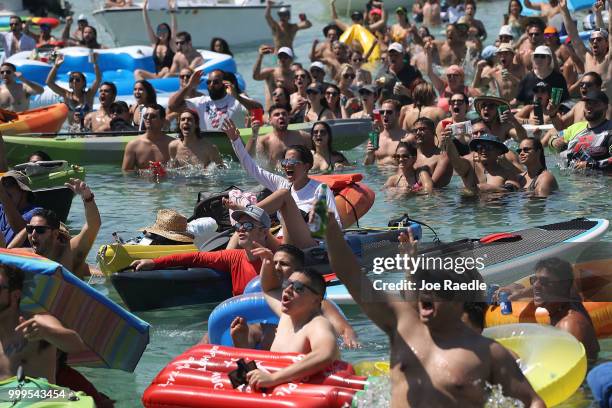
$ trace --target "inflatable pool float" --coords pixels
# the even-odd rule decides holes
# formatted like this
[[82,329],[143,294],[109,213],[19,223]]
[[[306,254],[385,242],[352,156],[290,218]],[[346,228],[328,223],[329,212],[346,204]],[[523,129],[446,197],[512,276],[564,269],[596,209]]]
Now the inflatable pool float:
[[[64,136],[52,138],[12,136],[3,136],[6,148],[8,163],[20,163],[27,159],[30,153],[35,150],[43,150],[53,157],[58,157],[73,163],[88,164],[121,164],[125,147],[129,141],[133,140],[138,136],[121,136],[79,137],[73,138]],[[366,141],[371,127],[371,121],[367,119],[339,119],[328,121],[333,130],[333,149],[343,151],[353,149]],[[210,131],[212,132],[204,132],[206,138],[217,146],[223,155],[233,155],[233,149],[226,135],[221,132]],[[313,123],[289,124],[289,129],[309,131]],[[241,137],[246,144],[252,133],[251,129],[240,129]],[[272,131],[271,127],[262,127],[259,134],[264,134]]]
[[[96,408],[93,398],[88,396],[82,392],[75,392],[69,389],[52,384],[43,378],[36,378],[25,377],[20,383],[15,376],[4,380],[0,381],[0,408]],[[24,397],[20,399],[16,397],[19,394],[15,391],[21,391],[26,397],[28,394],[32,396],[39,394],[41,398]],[[42,398],[48,394],[49,398]]]
[[[570,12],[591,8],[594,4],[593,0],[567,0],[567,6]],[[522,10],[521,15],[529,17],[536,17],[540,15],[540,11],[532,9],[526,7],[523,0],[519,0],[522,6]],[[539,3],[546,2],[546,0],[533,0],[533,4]]]
[[[51,26],[51,28],[56,28],[60,23],[59,19],[51,17],[38,17],[24,16],[20,19],[25,22],[29,20],[33,25],[39,25],[45,24]],[[10,30],[10,15],[4,15],[0,17],[0,31],[4,32]]]
[[[598,338],[612,337],[612,302],[608,301],[612,294],[612,273],[610,259],[604,259],[577,264],[574,269],[577,292],[583,300],[583,305],[587,311],[592,321]],[[502,315],[499,307],[490,305],[485,317],[485,323],[486,327],[519,323],[537,323],[550,325],[550,318],[546,309],[542,308],[535,308],[532,302],[526,301],[512,301],[512,313],[508,315]],[[531,287],[529,276],[516,282],[526,287]]]
[[145,407],[213,407],[217,408],[242,406],[289,407],[309,408],[320,407],[338,407],[350,405],[357,391],[362,390],[370,379],[366,377],[354,375],[353,367],[345,362],[337,361],[325,370],[300,381],[275,386],[264,393],[243,385],[233,389],[228,373],[238,367],[237,361],[241,358],[255,362],[258,367],[273,372],[292,364],[304,356],[293,353],[279,353],[211,345],[198,345],[188,350],[171,361],[154,379],[143,395],[142,402]]
[[[368,52],[376,40],[376,37],[366,28],[358,24],[352,24],[340,37],[338,40],[350,46],[354,42],[358,42],[363,50],[364,55]],[[374,62],[380,59],[380,49],[377,43],[368,60],[370,62]]]
[[146,245],[113,243],[102,245],[99,250],[96,257],[99,268],[104,274],[108,276],[129,266],[134,260],[143,259],[151,259],[168,255],[195,252],[198,250],[193,244],[179,245]]
[[[143,69],[151,72],[155,71],[152,55],[152,46],[129,46],[116,48],[95,50],[98,55],[98,64],[102,73],[102,81],[113,82],[117,88],[117,95],[132,95],[135,81],[133,72],[137,69]],[[95,78],[93,64],[89,62],[89,49],[81,47],[68,47],[57,51],[64,55],[64,61],[58,71],[56,81],[60,86],[68,87],[69,73],[76,71],[83,72],[87,79],[87,83],[91,84]],[[6,60],[13,63],[23,75],[27,79],[43,85],[52,66],[45,57],[40,60],[30,60],[31,52],[19,52]],[[239,85],[243,90],[247,87],[244,80],[236,71],[236,64],[233,58],[228,55],[205,50],[198,50],[204,59],[204,64],[195,69],[202,70],[206,75],[215,69],[219,69],[236,74]],[[149,80],[157,92],[176,92],[179,88],[179,76],[167,78],[153,79]],[[208,89],[204,78],[200,84],[199,90]]]
[[12,250],[0,249],[0,264],[15,266],[24,271],[25,276],[20,307],[25,312],[34,314],[39,313],[51,313],[67,327],[73,329],[79,334],[86,348],[83,352],[69,354],[67,363],[95,367],[103,367],[133,372],[149,341],[149,324],[128,312],[123,308],[74,275],[61,265],[25,250]]
[[[22,172],[29,178],[30,185],[33,190],[63,186],[71,178],[85,180],[85,171],[82,167],[75,165],[70,165],[65,161],[57,160],[59,161],[29,163],[25,163],[14,166],[13,170]],[[0,173],[0,177],[4,174],[5,173]]]
[[67,117],[68,113],[68,109],[65,104],[61,103],[45,107],[19,112],[13,112],[0,110],[0,132],[4,135],[14,135],[26,133],[54,133],[59,131]]

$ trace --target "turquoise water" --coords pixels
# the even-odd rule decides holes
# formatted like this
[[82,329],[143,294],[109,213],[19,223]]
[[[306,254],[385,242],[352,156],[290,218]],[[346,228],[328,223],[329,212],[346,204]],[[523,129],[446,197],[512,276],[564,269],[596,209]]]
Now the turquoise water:
[[[362,226],[385,226],[389,218],[407,212],[412,217],[432,225],[442,240],[452,240],[464,237],[476,237],[495,232],[513,230],[584,216],[612,219],[610,192],[612,178],[595,175],[563,174],[555,168],[561,191],[546,200],[532,199],[520,194],[514,194],[495,200],[466,200],[460,196],[460,182],[456,177],[448,188],[431,196],[407,197],[390,197],[381,188],[390,172],[374,168],[365,169],[359,166],[354,170],[365,174],[365,182],[375,190],[378,198],[372,209],[361,221]],[[135,235],[136,229],[153,224],[157,210],[164,208],[174,208],[186,215],[191,215],[198,191],[219,191],[231,183],[247,188],[256,188],[255,184],[234,163],[229,170],[218,171],[196,178],[180,178],[154,183],[147,179],[123,175],[117,166],[87,166],[87,181],[94,192],[102,215],[103,225],[94,248],[111,241],[111,233],[119,230],[124,238]],[[121,402],[117,406],[129,407],[140,406],[140,397],[154,376],[174,357],[199,340],[206,329],[206,319],[214,305],[178,308],[138,314],[142,318],[152,324],[151,342],[134,373],[96,369],[83,370],[99,389]],[[343,350],[343,358],[350,361],[362,359],[385,359],[388,355],[388,340],[355,306],[345,310],[364,347],[358,350]],[[302,2],[293,0],[294,14],[306,11],[316,27],[298,34],[295,45],[298,58],[304,62],[313,38],[320,37],[320,29],[329,20],[322,2]],[[262,98],[261,85],[249,79],[256,53],[254,49],[234,49],[239,69],[247,79],[250,95]],[[485,21],[491,37],[497,33],[501,20],[500,9],[506,9],[506,2],[480,3],[477,17]],[[75,199],[69,219],[71,228],[79,228],[83,221],[83,210],[80,202]],[[581,407],[590,405],[588,393],[578,393],[566,406]],[[76,0],[75,13],[91,13],[91,2]],[[602,342],[601,360],[612,357],[612,341]],[[110,284],[95,286],[120,303],[119,297]],[[353,160],[361,161],[364,150],[360,147],[347,155]],[[103,44],[109,37],[102,31],[100,37]],[[89,262],[95,262],[95,251],[91,251]],[[609,241],[612,235],[609,231],[603,238]],[[425,240],[430,240],[432,235],[425,232]]]

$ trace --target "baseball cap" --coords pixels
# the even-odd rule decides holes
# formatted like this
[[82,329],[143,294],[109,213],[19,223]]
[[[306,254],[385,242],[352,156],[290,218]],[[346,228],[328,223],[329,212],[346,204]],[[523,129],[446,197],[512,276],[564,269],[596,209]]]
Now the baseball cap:
[[320,69],[320,70],[325,71],[325,67],[323,63],[319,61],[316,61],[310,64],[309,70],[312,70],[313,68]]
[[481,58],[486,60],[491,58],[495,56],[498,50],[497,47],[493,46],[494,45],[489,45],[484,48],[481,53]]
[[497,53],[504,52],[510,52],[515,53],[514,49],[513,48],[510,44],[506,43],[502,43],[497,49]]
[[398,53],[403,54],[404,53],[404,49],[402,45],[400,43],[396,42],[393,43],[388,46],[388,51],[394,51]]
[[87,16],[86,18],[85,14],[80,14],[78,17],[77,22],[82,21],[87,21]]
[[546,35],[552,35],[550,34],[558,35],[558,32],[556,28],[552,26],[549,26],[545,28],[544,33]]
[[609,99],[605,92],[604,92],[600,90],[589,91],[582,99],[584,101],[598,101],[603,103],[607,105],[609,103]]
[[239,210],[233,211],[232,215],[232,219],[236,221],[243,215],[245,215],[261,223],[264,228],[270,228],[271,222],[269,215],[261,208],[254,205],[249,205],[243,210]]
[[377,91],[377,86],[374,84],[365,84],[358,88],[358,90],[359,92],[363,90],[364,90],[373,94],[375,94]]
[[359,20],[363,19],[363,16],[361,12],[357,11],[353,11],[351,14],[351,19],[354,20]]
[[498,35],[501,36],[510,36],[514,38],[514,34],[511,26],[509,25],[503,25],[501,27]]
[[546,55],[550,57],[552,57],[552,53],[551,49],[547,46],[538,46],[533,53],[533,55]]
[[289,57],[293,59],[294,57],[294,55],[292,49],[288,47],[282,47],[278,49],[277,55],[284,54],[288,55]]
[[290,14],[290,8],[286,6],[282,6],[278,11],[278,14]]
[[593,30],[592,31],[590,37],[590,38],[594,38],[601,37],[605,39],[608,39],[609,34],[608,31],[603,28],[597,28]]
[[14,171],[7,171],[0,179],[10,178],[14,179],[17,184],[22,191],[26,191],[31,192],[30,181],[28,177],[24,174],[20,172]]

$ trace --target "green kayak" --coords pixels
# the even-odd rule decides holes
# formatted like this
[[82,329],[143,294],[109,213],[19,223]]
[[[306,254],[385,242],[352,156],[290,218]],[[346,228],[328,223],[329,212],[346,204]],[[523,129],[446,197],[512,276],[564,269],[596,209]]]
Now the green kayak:
[[[88,164],[101,163],[121,163],[126,144],[139,136],[111,136],[76,138],[57,137],[53,138],[18,136],[3,136],[7,157],[10,163],[22,163],[33,151],[42,150],[52,157],[74,163]],[[342,119],[328,121],[333,131],[333,149],[343,151],[350,150],[360,145],[367,140],[371,127],[371,121],[367,119]],[[204,132],[207,138],[218,147],[221,153],[225,155],[233,155],[233,149],[226,135],[221,132]],[[290,129],[310,130],[311,123],[291,124]],[[251,135],[251,129],[240,129],[241,135],[245,143]],[[264,134],[271,131],[271,127],[262,127],[259,134]]]
[[94,399],[81,392],[75,392],[69,389],[48,383],[45,379],[41,378],[36,379],[28,377],[21,383],[14,377],[0,381],[0,408],[91,408],[95,408]]

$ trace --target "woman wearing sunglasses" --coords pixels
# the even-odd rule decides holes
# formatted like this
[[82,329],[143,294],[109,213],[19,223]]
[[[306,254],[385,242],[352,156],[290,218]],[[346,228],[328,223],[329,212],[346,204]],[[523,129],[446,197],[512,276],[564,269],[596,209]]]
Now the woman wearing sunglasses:
[[153,105],[157,104],[156,96],[156,92],[151,83],[146,80],[140,80],[135,82],[133,90],[133,95],[136,102],[130,106],[129,110],[132,117],[133,125],[137,127],[140,130],[144,129],[144,124],[142,114],[145,107],[149,105]]
[[340,93],[340,103],[342,118],[348,118],[351,114],[360,110],[361,108],[359,100],[351,89],[353,82],[356,78],[356,74],[354,68],[349,64],[343,64],[337,79],[338,86]]
[[328,101],[324,94],[324,89],[322,85],[314,82],[307,87],[306,92],[308,104],[304,117],[304,122],[312,122],[333,119],[337,118],[329,108]]
[[[160,78],[167,76],[171,67],[176,50],[175,45],[175,35],[177,32],[177,21],[175,12],[171,12],[171,20],[172,28],[165,22],[158,25],[154,32],[152,26],[148,13],[148,0],[144,0],[143,5],[143,17],[149,40],[153,48],[152,56],[155,67],[155,72],[150,72],[142,69],[138,69],[133,73],[136,80]],[[175,0],[168,0],[168,10],[174,10],[175,6]]]
[[558,184],[553,174],[547,170],[544,151],[542,144],[537,138],[529,137],[521,141],[519,148],[516,151],[521,165],[525,166],[526,171],[518,177],[522,188],[538,197],[547,197],[553,191],[558,190]]
[[102,79],[102,75],[97,62],[98,54],[94,52],[92,55],[93,61],[92,60],[95,75],[95,79],[89,89],[85,88],[87,84],[85,75],[81,72],[71,72],[69,75],[69,89],[63,88],[56,83],[56,78],[57,72],[64,61],[63,53],[58,55],[54,65],[47,77],[46,84],[52,91],[62,97],[69,110],[72,114],[68,114],[68,124],[73,125],[83,121],[85,115],[92,110],[94,103],[94,98]]
[[332,149],[332,128],[325,122],[316,122],[311,129],[311,139],[314,147],[313,154],[313,165],[311,169],[313,171],[324,172],[330,172],[334,170],[338,170],[345,166],[351,165],[343,154]]
[[[241,139],[240,134],[233,121],[226,119],[223,125],[222,129],[231,141],[235,153],[246,172],[264,187],[274,193],[257,204],[269,213],[280,211],[283,216],[283,223],[288,227],[284,235],[286,242],[302,248],[306,248],[313,245],[314,241],[311,237],[306,222],[313,208],[321,187],[321,183],[310,178],[308,174],[313,165],[313,156],[310,150],[300,145],[292,145],[285,152],[281,165],[286,177],[283,177],[260,168],[247,151]],[[341,222],[336,207],[334,195],[331,189],[327,189],[327,205],[330,211],[334,211],[337,221]]]
[[417,154],[417,150],[415,146],[406,142],[399,142],[393,157],[398,166],[397,173],[389,177],[383,188],[393,188],[400,191],[410,193],[432,193],[433,189],[433,182],[428,171],[420,171],[414,169],[414,165],[416,161]]
[[290,95],[291,115],[290,113],[293,123],[300,123],[304,122],[306,110],[308,106],[308,102],[307,87],[311,84],[312,80],[310,73],[302,68],[295,71],[294,80],[294,84],[296,88],[296,91]]
[[342,110],[340,101],[341,93],[340,88],[333,84],[327,84],[324,91],[324,95],[327,105],[331,112],[334,116],[334,118],[342,118]]
[[372,83],[372,76],[371,72],[367,70],[362,68],[362,64],[364,63],[364,59],[361,53],[354,51],[350,58],[350,62],[356,76],[353,82],[353,85],[358,87],[363,85]]

